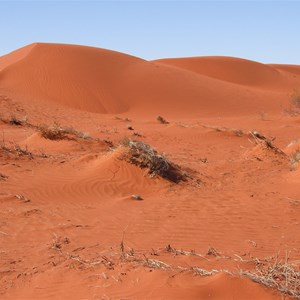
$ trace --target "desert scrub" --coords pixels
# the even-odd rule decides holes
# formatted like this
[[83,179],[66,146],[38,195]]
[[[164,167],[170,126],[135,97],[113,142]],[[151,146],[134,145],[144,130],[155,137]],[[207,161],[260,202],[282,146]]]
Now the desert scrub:
[[169,161],[164,155],[160,155],[156,150],[149,145],[139,141],[133,141],[129,139],[123,139],[120,144],[129,150],[122,156],[124,160],[141,168],[147,168],[151,177],[158,176],[164,178],[173,182],[177,183],[186,179],[186,175],[181,170],[178,166]]
[[1,121],[7,124],[19,126],[22,126],[26,124],[27,122],[27,118],[28,120],[27,116],[19,117],[18,117],[15,115],[10,115],[9,117],[5,117],[1,116]]
[[288,108],[284,110],[285,112],[286,113],[291,116],[298,116],[300,113],[300,91],[297,89],[295,89],[290,96],[290,104],[289,108]]
[[33,153],[29,151],[27,145],[23,149],[19,144],[15,143],[11,143],[11,145],[9,146],[3,141],[1,142],[0,143],[0,150],[6,153],[11,154],[12,154],[19,157],[24,156],[26,156],[30,158],[31,159],[33,159]]
[[54,123],[54,124],[50,126],[46,125],[42,125],[38,126],[38,130],[43,138],[53,140],[70,139],[70,135],[71,136],[83,139],[91,139],[91,138],[87,133],[76,131],[74,128],[70,127],[63,127],[57,123]]
[[159,115],[160,116],[156,116],[158,117],[156,118],[159,123],[164,124],[169,124],[169,123],[166,119]]
[[291,170],[296,170],[298,165],[298,163],[300,160],[300,150],[298,147],[295,152],[290,156]]
[[299,109],[300,109],[300,94],[299,90],[294,90],[292,94],[291,95],[291,104],[292,104],[294,108]]

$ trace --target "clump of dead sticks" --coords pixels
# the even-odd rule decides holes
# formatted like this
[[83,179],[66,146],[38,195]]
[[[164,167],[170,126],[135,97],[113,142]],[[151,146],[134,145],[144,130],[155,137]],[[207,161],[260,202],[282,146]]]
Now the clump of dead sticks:
[[27,146],[24,147],[26,148],[21,147],[20,145],[16,143],[12,143],[9,145],[3,141],[1,142],[0,143],[0,150],[5,153],[14,155],[18,157],[26,156],[27,157],[30,159],[33,159],[33,153],[29,151]]
[[53,140],[71,139],[75,137],[83,139],[91,139],[91,137],[86,133],[75,130],[73,127],[64,127],[57,123],[52,124],[54,125],[41,125],[37,127],[38,130],[41,136],[46,139]]
[[258,144],[262,145],[268,149],[272,150],[274,153],[278,154],[285,155],[285,154],[281,149],[274,145],[274,142],[275,138],[268,138],[257,131],[250,131],[249,134],[250,137],[252,137],[255,143]]
[[125,160],[130,163],[140,167],[141,168],[147,168],[151,177],[159,176],[170,181],[177,183],[186,180],[187,176],[180,168],[179,166],[169,161],[164,155],[160,154],[153,148],[149,145],[143,142],[139,141],[135,141],[128,139],[124,139],[121,143],[122,146],[128,149],[128,150],[121,158]]
[[[212,276],[218,273],[224,273],[233,276],[240,276],[245,277],[257,283],[276,290],[283,294],[291,296],[300,300],[300,261],[291,261],[287,252],[284,259],[278,256],[260,259],[251,256],[247,259],[237,255],[233,257],[224,255],[211,246],[205,255],[200,254],[193,250],[188,251],[176,249],[169,244],[164,248],[157,250],[153,250],[148,254],[143,251],[136,251],[125,246],[123,233],[122,239],[119,245],[119,249],[115,252],[112,247],[109,254],[104,255],[97,253],[97,258],[88,260],[76,255],[65,252],[63,248],[70,243],[69,239],[65,237],[64,238],[54,235],[51,247],[67,260],[73,261],[79,264],[79,269],[94,268],[103,265],[109,270],[113,270],[118,265],[129,264],[140,265],[152,269],[159,269],[165,271],[171,271],[176,272],[174,276],[179,273],[186,272],[199,276]],[[232,271],[225,269],[214,269],[208,270],[198,266],[181,266],[170,264],[158,259],[151,258],[152,255],[156,257],[170,253],[175,256],[179,255],[194,256],[208,260],[215,260],[226,259],[247,264],[247,271],[241,269],[238,271]],[[249,271],[249,263],[253,265],[255,269]]]
[[290,261],[287,253],[285,259],[281,259],[277,256],[274,261],[270,261],[264,262],[258,260],[256,264],[256,271],[245,271],[241,270],[240,273],[241,275],[250,279],[258,283],[277,290],[285,294],[295,297],[296,299],[300,299],[300,261]]

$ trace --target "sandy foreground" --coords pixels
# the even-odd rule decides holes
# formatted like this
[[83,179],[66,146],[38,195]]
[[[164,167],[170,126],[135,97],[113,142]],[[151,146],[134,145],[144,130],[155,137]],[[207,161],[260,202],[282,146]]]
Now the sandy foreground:
[[[108,50],[79,46],[52,44],[32,44],[0,58],[0,135],[0,299],[15,299],[289,299],[300,297],[299,240],[300,184],[300,95],[294,90],[300,87],[300,66],[282,65],[267,65],[242,59],[226,57],[208,57],[169,59],[150,61]],[[138,141],[147,144],[177,167],[184,181],[174,182],[158,175],[150,177],[148,168],[132,161],[131,145]]]

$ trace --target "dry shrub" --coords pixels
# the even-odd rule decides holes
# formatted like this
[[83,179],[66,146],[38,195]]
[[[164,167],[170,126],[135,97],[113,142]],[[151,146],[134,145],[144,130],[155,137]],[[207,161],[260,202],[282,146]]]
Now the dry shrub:
[[256,131],[249,131],[249,136],[253,138],[255,143],[259,145],[263,145],[264,146],[268,149],[272,150],[274,153],[284,155],[285,157],[285,154],[281,149],[274,145],[273,141],[274,143],[275,138],[268,138],[265,136]]
[[8,117],[1,116],[1,121],[5,123],[18,126],[22,126],[26,124],[27,122],[27,116],[19,117],[18,117],[15,115],[11,115]]
[[284,109],[284,112],[291,116],[298,116],[300,113],[300,93],[298,89],[295,89],[292,93],[290,97],[290,104],[289,108]]
[[4,181],[8,179],[8,178],[9,177],[4,174],[0,173],[0,181]]
[[63,127],[58,124],[59,123],[54,123],[54,124],[50,126],[46,125],[42,125],[38,126],[38,131],[40,132],[41,136],[47,139],[54,140],[70,139],[70,135],[71,136],[84,139],[90,139],[90,136],[86,133],[80,132],[71,127]]
[[56,123],[52,126],[42,125],[38,127],[38,129],[42,137],[46,139],[55,140],[65,139],[65,134],[61,127]]
[[162,124],[169,124],[169,123],[166,119],[159,115],[158,117],[157,115],[157,121]]
[[122,146],[129,148],[129,151],[122,158],[130,163],[138,166],[141,168],[145,168],[149,169],[149,173],[151,177],[157,176],[157,175],[161,177],[171,181],[177,183],[186,179],[186,175],[182,172],[178,166],[172,163],[163,155],[158,154],[156,150],[149,145],[139,141],[133,141],[129,139],[124,139],[120,142]]
[[294,162],[299,162],[300,160],[300,149],[298,148],[297,148],[291,159],[293,163]]
[[300,109],[300,94],[299,90],[294,90],[292,94],[291,95],[291,103],[296,109]]
[[300,160],[300,150],[298,147],[295,152],[290,156],[290,161],[292,168],[292,170],[296,170],[297,168],[298,163]]
[[11,146],[7,146],[5,142],[3,140],[0,144],[0,149],[4,152],[12,154],[20,157],[23,156],[27,156],[31,159],[33,159],[33,153],[29,151],[27,146],[24,148],[22,148],[19,144],[15,143],[12,143]]
[[268,262],[264,263],[259,261],[256,267],[256,271],[240,271],[241,275],[250,279],[256,282],[264,285],[268,287],[276,289],[282,293],[292,296],[300,300],[300,271],[299,267],[300,263],[299,261],[294,262],[290,262],[287,255],[285,260],[280,260],[277,256],[275,262]]

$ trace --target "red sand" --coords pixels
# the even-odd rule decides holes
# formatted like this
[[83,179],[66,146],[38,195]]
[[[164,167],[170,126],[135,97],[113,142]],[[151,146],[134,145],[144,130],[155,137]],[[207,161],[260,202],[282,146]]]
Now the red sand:
[[[300,242],[297,238],[299,229],[300,173],[296,163],[292,164],[290,159],[298,149],[300,117],[289,99],[293,90],[299,88],[300,66],[266,65],[241,59],[225,57],[203,57],[147,61],[117,52],[89,47],[53,44],[32,44],[0,58],[0,94],[2,143],[12,148],[17,145],[32,152],[33,158],[0,149],[0,188],[0,299],[282,299],[282,294],[237,275],[239,269],[255,270],[254,258],[264,259],[289,250],[291,259],[298,259]],[[119,159],[122,151],[116,146],[125,137],[141,140],[157,149],[186,171],[192,177],[186,182],[175,184],[160,178],[150,178],[145,170]],[[47,140],[38,133],[35,125],[55,123],[89,133],[93,140],[75,137],[56,141]],[[270,138],[277,138],[272,142],[285,153],[280,154],[256,144],[248,133],[254,130]],[[194,250],[203,256],[181,255],[175,256],[163,250],[169,244],[177,249]],[[221,271],[211,276],[197,276],[188,268],[193,267]],[[145,266],[145,257],[158,260],[170,265],[168,269]],[[133,248],[135,261],[120,258],[120,244],[123,238],[126,252]],[[4,122],[13,115],[22,118],[27,116],[27,123],[17,126]],[[206,254],[209,247],[214,247],[220,253],[216,257]],[[157,115],[165,117],[170,124],[160,124],[156,119]],[[140,194],[144,201],[131,200],[131,194]],[[241,262],[238,257],[252,262]],[[134,130],[128,130],[129,124]]]

